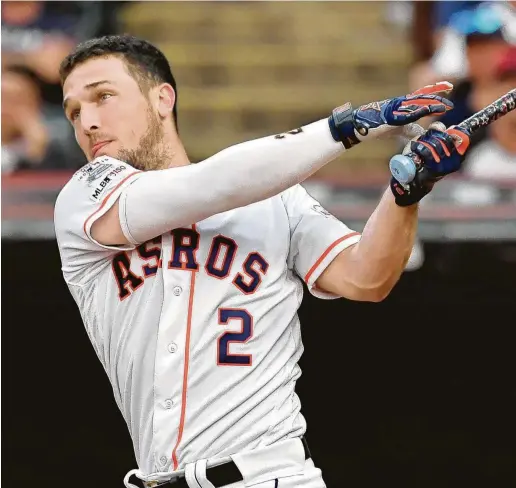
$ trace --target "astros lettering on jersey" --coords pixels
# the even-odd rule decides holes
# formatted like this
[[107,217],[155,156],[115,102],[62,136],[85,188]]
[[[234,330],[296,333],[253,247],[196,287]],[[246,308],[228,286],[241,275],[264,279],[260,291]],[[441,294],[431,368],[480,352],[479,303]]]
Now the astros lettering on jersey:
[[90,340],[111,382],[116,402],[128,426],[140,470],[147,473],[174,471],[200,458],[213,459],[271,444],[279,440],[302,435],[306,427],[294,389],[301,372],[298,363],[303,350],[297,313],[303,294],[302,279],[315,296],[326,299],[336,297],[316,289],[313,283],[341,250],[359,241],[360,236],[330,214],[299,185],[264,201],[216,215],[186,227],[174,229],[138,246],[104,246],[95,241],[90,234],[92,224],[114,204],[123,190],[143,174],[129,165],[109,157],[101,157],[86,165],[74,175],[58,196],[55,211],[55,226],[65,280],[78,306]]

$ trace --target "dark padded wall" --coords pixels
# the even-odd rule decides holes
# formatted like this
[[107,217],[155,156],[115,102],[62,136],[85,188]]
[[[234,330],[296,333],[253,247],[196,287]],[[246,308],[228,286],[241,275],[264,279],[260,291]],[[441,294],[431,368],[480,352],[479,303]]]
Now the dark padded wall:
[[[346,300],[322,301],[306,294],[300,312],[305,350],[301,364],[303,373],[297,387],[308,422],[307,436],[312,454],[329,487],[366,487],[455,488],[473,484],[487,486],[516,486],[515,372],[516,260],[513,246],[479,244],[428,244],[424,269],[405,274],[389,298],[380,304],[353,303]],[[111,394],[111,387],[86,335],[76,307],[61,278],[59,256],[54,242],[4,242],[2,253],[2,368],[3,480],[7,486],[88,488],[121,487],[124,473],[135,466],[128,432]]]

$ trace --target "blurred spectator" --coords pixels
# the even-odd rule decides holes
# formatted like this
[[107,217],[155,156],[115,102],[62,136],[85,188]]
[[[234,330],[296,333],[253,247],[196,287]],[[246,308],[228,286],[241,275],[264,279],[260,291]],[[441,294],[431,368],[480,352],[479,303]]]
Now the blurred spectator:
[[2,6],[2,67],[11,66],[22,66],[31,70],[40,79],[43,101],[61,106],[61,91],[58,72],[59,64],[75,44],[88,38],[115,32],[119,29],[116,20],[117,6],[122,2],[108,2],[109,9],[103,6],[102,2],[55,2],[33,1],[3,1]]
[[412,1],[402,2],[394,0],[386,2],[385,19],[398,30],[410,30],[410,36],[414,59],[417,62],[426,61],[430,59],[441,42],[441,38],[446,29],[453,14],[460,11],[474,8],[483,2],[474,0],[436,1]]
[[70,129],[46,114],[41,105],[41,95],[37,79],[32,72],[20,67],[12,67],[3,71],[1,91],[2,101],[1,107],[2,139],[2,173],[19,169],[66,169],[76,168],[85,163],[75,147],[75,143],[70,135]]
[[437,36],[445,29],[448,27],[450,19],[456,14],[463,11],[476,9],[482,2],[481,1],[465,0],[457,0],[453,1],[439,1],[431,2],[433,5],[432,22],[432,26]]
[[50,12],[45,2],[29,1],[7,1],[2,3],[2,68],[13,66],[21,66],[32,72],[37,78],[41,84],[43,99],[47,102],[60,105],[61,93],[58,71],[60,62],[72,48],[76,42],[72,34],[74,23],[70,17]]
[[[449,97],[454,103],[455,108],[439,119],[447,126],[459,123],[472,115],[484,106],[485,93],[489,90],[495,78],[495,71],[498,61],[509,45],[507,38],[507,17],[501,14],[506,11],[501,9],[496,5],[485,2],[473,9],[466,9],[453,15],[447,28],[460,44],[456,51],[466,58],[457,65],[453,52],[456,47],[446,33],[442,37],[443,46],[451,49],[451,56],[444,55],[441,51],[443,66],[450,62],[449,70],[440,69],[440,75],[434,74],[435,79],[451,79],[466,74],[455,81],[455,88]],[[485,139],[487,132],[484,128],[474,134],[471,143],[471,148]],[[513,9],[508,2],[500,4],[505,8]],[[424,85],[431,80],[417,80]],[[455,70],[457,66],[461,68],[460,72]]]
[[[434,13],[437,30],[434,36],[435,47],[431,60],[416,64],[411,72],[410,86],[417,87],[433,83],[442,79],[446,79],[453,82],[466,78],[469,74],[470,69],[468,56],[467,37],[473,34],[489,34],[496,30],[500,30],[500,35],[508,44],[516,44],[516,0],[507,0],[498,2],[438,2],[433,2],[438,10]],[[449,22],[445,20],[449,14],[446,9],[446,4],[455,4],[454,8],[462,7],[449,17]]]
[[[503,178],[516,179],[516,111],[514,111],[489,126],[489,137],[469,152],[464,164],[464,173],[475,178],[485,180],[499,180]],[[487,105],[512,89],[516,88],[516,45],[507,50],[506,54],[501,58],[496,67],[496,80],[489,90],[486,90],[483,104]]]
[[85,162],[76,147],[72,130],[61,111],[62,95],[58,72],[60,63],[77,42],[93,37],[117,31],[117,7],[121,2],[89,2],[3,1],[2,6],[2,157],[2,171],[12,171],[18,168],[61,169],[75,169]]
[[[508,45],[503,35],[503,24],[497,13],[489,22],[479,9],[471,12],[463,13],[458,17],[460,21],[455,24],[457,30],[461,29],[465,42],[465,54],[468,67],[467,76],[455,84],[455,88],[450,97],[454,104],[454,109],[439,119],[447,126],[457,124],[474,114],[484,106],[483,100],[485,91],[490,89],[490,85],[494,81],[496,65]],[[478,131],[472,141],[472,147],[486,136],[486,131]]]

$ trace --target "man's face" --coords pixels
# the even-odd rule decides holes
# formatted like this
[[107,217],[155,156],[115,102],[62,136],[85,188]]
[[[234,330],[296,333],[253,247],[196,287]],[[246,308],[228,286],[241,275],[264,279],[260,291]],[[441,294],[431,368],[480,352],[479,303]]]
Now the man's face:
[[2,134],[6,131],[12,133],[20,130],[22,124],[25,124],[28,117],[36,117],[40,110],[39,94],[36,87],[31,80],[24,76],[13,72],[6,71],[2,73],[1,94],[2,103],[1,108]]
[[491,38],[481,38],[470,43],[467,47],[467,54],[470,76],[474,81],[483,80],[493,80],[494,76],[495,68],[500,57],[507,48],[507,43],[502,39],[494,36]]
[[123,59],[115,56],[109,56],[91,59],[77,66],[68,76],[63,87],[65,115],[73,126],[77,142],[89,161],[104,155],[124,160],[137,167],[151,169],[159,145],[162,141],[162,129],[159,116],[149,100],[142,92],[136,80],[130,74]]

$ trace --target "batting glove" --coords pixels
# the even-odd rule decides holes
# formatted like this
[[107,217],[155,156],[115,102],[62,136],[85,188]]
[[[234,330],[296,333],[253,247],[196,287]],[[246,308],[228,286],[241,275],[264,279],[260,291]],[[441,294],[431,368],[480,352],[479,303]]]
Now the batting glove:
[[455,126],[446,129],[445,125],[440,122],[431,123],[429,130],[423,135],[408,143],[403,150],[403,155],[414,154],[418,164],[423,166],[423,171],[418,171],[414,180],[408,185],[402,185],[393,177],[390,184],[391,189],[399,206],[407,206],[418,202],[431,191],[435,183],[447,175],[459,170],[470,143],[470,134],[466,131]]
[[332,137],[337,141],[342,142],[347,149],[359,143],[367,137],[378,138],[403,126],[408,126],[425,116],[431,115],[440,116],[453,108],[453,103],[439,95],[448,93],[454,88],[450,82],[440,82],[433,85],[426,86],[410,94],[377,102],[373,102],[354,109],[349,102],[333,110],[332,114],[328,120]]

